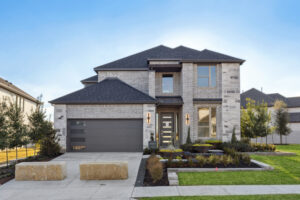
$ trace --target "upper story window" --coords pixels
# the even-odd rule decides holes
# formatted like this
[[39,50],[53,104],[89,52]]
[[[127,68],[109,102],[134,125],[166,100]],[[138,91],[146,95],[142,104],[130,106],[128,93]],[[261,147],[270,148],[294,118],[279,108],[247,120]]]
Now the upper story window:
[[162,92],[165,93],[173,93],[173,75],[171,74],[164,74],[162,77]]
[[216,66],[198,66],[197,69],[197,83],[199,87],[216,87]]

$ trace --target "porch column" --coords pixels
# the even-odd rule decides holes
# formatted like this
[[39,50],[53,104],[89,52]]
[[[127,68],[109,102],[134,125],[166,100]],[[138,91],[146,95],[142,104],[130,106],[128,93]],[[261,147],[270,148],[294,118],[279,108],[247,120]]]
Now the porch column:
[[155,138],[155,118],[156,108],[155,104],[143,104],[143,149],[148,148],[148,142],[150,141],[151,133],[153,133],[154,140]]

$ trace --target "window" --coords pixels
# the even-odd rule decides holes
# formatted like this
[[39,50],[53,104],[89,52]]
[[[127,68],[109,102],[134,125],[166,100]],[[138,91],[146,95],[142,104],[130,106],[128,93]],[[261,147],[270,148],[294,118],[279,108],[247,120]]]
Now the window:
[[208,138],[206,137],[216,138],[216,108],[214,107],[207,107],[205,108],[199,108],[198,113],[198,137],[203,138],[203,137]]
[[162,92],[165,93],[173,93],[173,75],[171,74],[164,74],[162,78]]
[[197,71],[198,78],[197,76],[198,82],[198,86],[201,87],[216,87],[216,67],[214,66],[198,66]]

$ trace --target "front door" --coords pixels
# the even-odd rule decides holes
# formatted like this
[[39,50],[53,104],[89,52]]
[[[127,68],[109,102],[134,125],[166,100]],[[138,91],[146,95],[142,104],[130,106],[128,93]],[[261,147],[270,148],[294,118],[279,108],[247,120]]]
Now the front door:
[[173,144],[174,128],[174,113],[172,112],[164,112],[166,113],[161,113],[160,128],[160,146],[162,147],[166,147],[171,144]]

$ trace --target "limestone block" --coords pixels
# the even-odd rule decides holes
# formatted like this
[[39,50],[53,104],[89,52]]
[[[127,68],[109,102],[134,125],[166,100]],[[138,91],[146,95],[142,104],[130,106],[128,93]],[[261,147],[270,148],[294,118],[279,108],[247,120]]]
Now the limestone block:
[[57,180],[61,180],[65,179],[66,175],[66,163],[64,162],[23,162],[18,164],[17,163],[15,170],[15,180],[20,181],[24,181],[28,180],[33,181],[46,181]]
[[114,180],[127,179],[128,177],[128,162],[98,162],[96,163],[84,163],[80,164],[80,179],[83,180]]

